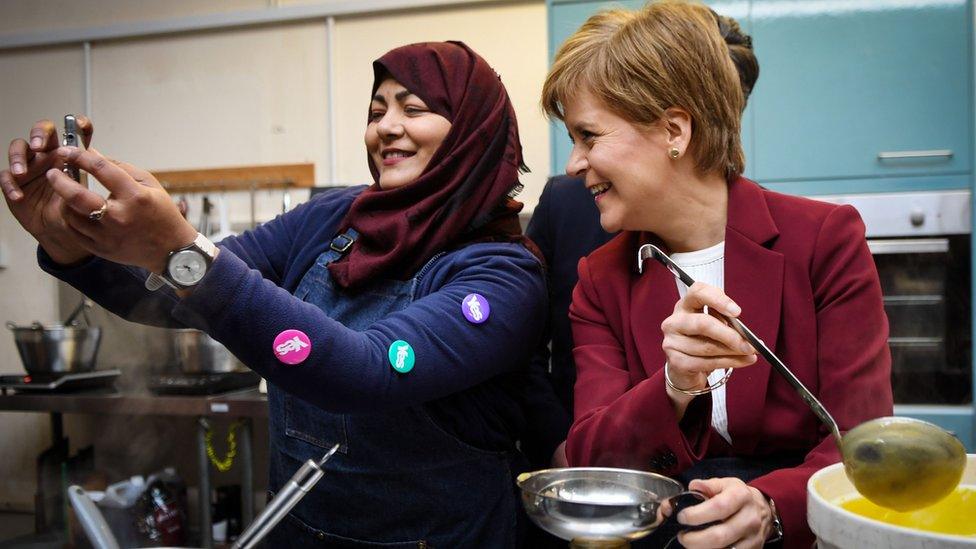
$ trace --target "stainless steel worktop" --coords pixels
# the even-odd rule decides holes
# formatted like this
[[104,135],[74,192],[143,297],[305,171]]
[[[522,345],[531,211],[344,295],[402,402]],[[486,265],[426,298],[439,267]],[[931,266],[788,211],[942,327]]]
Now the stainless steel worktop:
[[157,395],[144,391],[123,391],[107,390],[70,393],[21,393],[0,395],[0,410],[11,411],[34,411],[41,412],[119,415],[204,416],[251,417],[268,417],[267,397],[254,389],[215,395],[178,396],[174,395]]
[[[249,524],[254,516],[252,479],[253,471],[251,444],[251,418],[266,418],[268,414],[267,397],[256,389],[245,390],[215,395],[178,396],[174,395],[156,395],[143,389],[131,389],[121,382],[122,390],[108,389],[70,393],[17,393],[0,395],[0,411],[20,411],[50,413],[52,420],[52,432],[55,442],[62,439],[62,413],[100,415],[145,415],[196,418],[197,430],[196,442],[199,479],[199,525],[211,525],[210,490],[210,465],[205,446],[209,418],[224,416],[231,418],[247,418],[239,435],[239,453],[242,465],[242,517],[244,524]],[[213,547],[211,528],[201,528],[201,546]]]

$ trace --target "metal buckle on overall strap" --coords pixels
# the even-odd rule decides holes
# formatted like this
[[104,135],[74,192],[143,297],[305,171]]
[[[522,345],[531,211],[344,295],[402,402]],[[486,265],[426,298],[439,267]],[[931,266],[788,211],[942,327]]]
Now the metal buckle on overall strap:
[[349,250],[355,241],[355,237],[351,236],[348,233],[336,235],[330,243],[330,249],[338,253],[343,254]]

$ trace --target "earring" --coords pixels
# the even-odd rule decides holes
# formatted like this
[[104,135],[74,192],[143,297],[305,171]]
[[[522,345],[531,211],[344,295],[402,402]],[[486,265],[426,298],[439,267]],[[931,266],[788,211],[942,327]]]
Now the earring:
[[669,157],[673,160],[676,160],[680,155],[680,150],[675,147],[673,147],[669,149],[668,153]]

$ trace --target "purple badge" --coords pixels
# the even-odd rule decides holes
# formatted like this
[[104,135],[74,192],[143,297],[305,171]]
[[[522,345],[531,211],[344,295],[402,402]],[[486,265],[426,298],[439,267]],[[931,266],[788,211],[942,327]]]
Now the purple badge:
[[301,331],[293,329],[282,331],[275,339],[274,344],[274,352],[276,357],[280,362],[291,365],[299,364],[308,358],[311,352],[311,342],[307,335]]
[[473,293],[468,295],[462,300],[461,307],[462,313],[468,321],[474,324],[480,324],[486,321],[490,314],[490,306],[487,300],[481,294]]

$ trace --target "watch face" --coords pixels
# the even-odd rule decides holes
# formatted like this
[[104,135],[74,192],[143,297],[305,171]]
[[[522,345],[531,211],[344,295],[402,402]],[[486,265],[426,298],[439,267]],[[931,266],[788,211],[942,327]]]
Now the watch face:
[[184,250],[174,254],[170,259],[168,267],[169,276],[178,283],[184,286],[191,286],[197,284],[203,277],[207,269],[207,262],[202,254],[194,250]]

